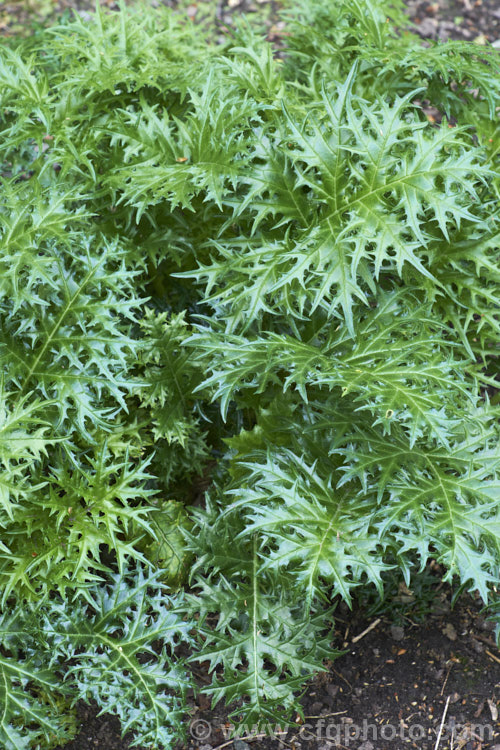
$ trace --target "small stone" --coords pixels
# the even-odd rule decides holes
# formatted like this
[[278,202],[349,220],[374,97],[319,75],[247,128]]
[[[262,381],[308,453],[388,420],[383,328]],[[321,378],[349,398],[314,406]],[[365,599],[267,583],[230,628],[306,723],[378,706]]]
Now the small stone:
[[319,713],[323,707],[323,703],[320,701],[316,701],[312,703],[310,707],[312,714],[319,714]]
[[329,684],[325,687],[327,692],[332,698],[336,697],[337,694],[339,690],[339,686],[335,684]]
[[445,636],[449,639],[453,641],[457,640],[457,633],[455,628],[452,623],[447,623],[445,627],[442,631]]
[[250,745],[247,743],[239,739],[234,739],[233,744],[234,750],[251,750]]
[[399,641],[403,639],[405,634],[404,632],[404,628],[402,626],[392,625],[391,624],[390,630],[391,636],[394,640]]
[[417,27],[416,30],[419,35],[423,37],[435,37],[438,24],[437,19],[428,17],[423,19]]
[[480,34],[473,39],[474,43],[480,45],[485,46],[483,45],[488,45],[489,41],[487,37],[482,33]]
[[368,740],[367,740],[360,745],[357,750],[374,750],[374,746],[372,742]]
[[487,631],[494,631],[496,626],[494,621],[487,620],[482,622],[480,626],[482,630]]

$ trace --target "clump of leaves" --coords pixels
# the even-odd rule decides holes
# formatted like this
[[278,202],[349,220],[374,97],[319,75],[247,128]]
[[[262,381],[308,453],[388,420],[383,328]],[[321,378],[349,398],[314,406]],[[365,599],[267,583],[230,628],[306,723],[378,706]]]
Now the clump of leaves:
[[[500,321],[496,291],[500,279],[497,150],[500,58],[495,50],[454,43],[426,47],[403,28],[401,12],[378,0],[302,3],[288,13],[287,47],[278,54],[246,24],[234,28],[223,44],[213,47],[189,21],[164,9],[119,12],[50,29],[40,51],[2,50],[0,62],[0,159],[2,178],[0,308],[0,519],[3,530],[0,563],[4,712],[0,738],[6,748],[29,748],[69,735],[56,697],[93,699],[117,715],[139,743],[168,748],[180,734],[187,673],[177,647],[210,666],[213,680],[206,692],[237,706],[234,715],[248,723],[289,720],[302,684],[335,653],[331,643],[332,602],[368,585],[383,593],[388,571],[396,569],[407,587],[431,555],[446,571],[445,578],[492,601],[500,574],[499,451],[498,407],[488,397],[496,386]],[[210,467],[213,488],[203,506],[192,479]],[[426,99],[440,106],[445,116],[440,126],[428,122],[420,103]]]

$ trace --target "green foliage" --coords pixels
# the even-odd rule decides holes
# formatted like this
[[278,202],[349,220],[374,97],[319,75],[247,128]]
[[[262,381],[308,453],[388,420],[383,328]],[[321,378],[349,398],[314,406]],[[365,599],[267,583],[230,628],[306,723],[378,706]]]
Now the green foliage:
[[[182,659],[174,658],[174,649],[181,643],[190,644],[192,623],[179,613],[155,576],[146,577],[139,569],[125,569],[123,574],[111,576],[108,584],[73,597],[54,597],[40,604],[18,609],[14,615],[4,615],[0,625],[1,644],[5,654],[0,660],[3,706],[0,740],[7,750],[35,747],[41,742],[61,742],[68,738],[72,720],[59,712],[62,696],[68,701],[93,699],[103,711],[114,712],[119,716],[123,729],[134,734],[133,744],[160,744],[166,747],[182,733],[183,696],[190,683]],[[154,645],[161,638],[162,644],[160,652]],[[28,729],[32,723],[37,729]]]
[[192,557],[186,548],[184,532],[191,528],[192,523],[182,503],[174,500],[169,500],[162,504],[152,518],[152,526],[154,535],[148,534],[140,542],[139,547],[143,552],[147,559],[161,571],[159,579],[167,583],[170,588],[174,589],[179,587],[185,582]]
[[360,593],[361,598],[359,604],[368,618],[383,615],[399,625],[404,625],[409,620],[420,623],[424,623],[433,611],[437,596],[443,596],[442,592],[438,594],[441,584],[441,579],[433,568],[432,559],[425,569],[417,572],[413,575],[411,590],[405,583],[401,572],[396,565],[382,574],[384,589],[384,599],[381,599],[375,587],[363,589]]
[[[169,749],[180,735],[189,675],[179,651],[210,667],[213,702],[225,700],[244,723],[289,722],[303,684],[337,653],[330,636],[336,601],[375,587],[380,596],[394,574],[407,586],[432,555],[445,570],[445,579],[494,602],[500,571],[498,373],[500,252],[498,152],[499,60],[496,50],[458,43],[426,46],[404,28],[400,6],[376,0],[302,1],[286,13],[289,37],[279,55],[244,22],[216,46],[184,17],[163,9],[97,13],[91,24],[78,19],[50,30],[33,42],[0,53],[0,172],[4,199],[0,213],[0,522],[1,656],[3,712],[0,740],[6,748],[44,747],[70,736],[73,721],[59,710],[81,698],[119,716],[138,744]],[[420,105],[428,99],[446,114],[440,125],[429,123]]]
[[[248,700],[231,714],[250,726],[284,715],[297,705],[292,691],[300,688],[310,674],[323,669],[323,660],[336,654],[331,647],[327,629],[331,614],[323,607],[305,608],[300,592],[292,588],[290,578],[276,570],[264,570],[255,535],[246,545],[239,545],[234,552],[234,542],[227,533],[228,525],[220,522],[216,515],[212,514],[213,527],[209,528],[202,516],[199,530],[203,547],[207,551],[200,566],[205,575],[200,582],[201,589],[196,597],[192,597],[192,608],[201,612],[202,618],[198,625],[202,650],[192,658],[197,661],[208,661],[213,675],[212,685],[206,690],[213,698],[214,704],[222,698],[230,703],[245,696]],[[206,618],[214,613],[217,617],[216,626],[209,625]],[[217,667],[223,668],[223,679],[217,678]],[[219,559],[225,568],[218,569]]]

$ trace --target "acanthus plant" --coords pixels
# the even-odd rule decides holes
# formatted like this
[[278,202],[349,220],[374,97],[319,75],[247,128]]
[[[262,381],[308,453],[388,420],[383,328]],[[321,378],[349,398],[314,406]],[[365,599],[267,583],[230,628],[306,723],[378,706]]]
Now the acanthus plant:
[[[126,10],[48,29],[38,40],[2,50],[0,66],[2,188],[0,474],[2,545],[0,550],[2,711],[0,742],[8,750],[53,745],[71,734],[71,723],[60,707],[91,698],[118,716],[139,745],[169,748],[182,734],[185,690],[192,680],[186,658],[210,663],[213,700],[225,699],[244,723],[290,720],[304,682],[336,654],[330,631],[339,597],[350,604],[355,589],[374,585],[383,596],[383,572],[396,567],[407,581],[432,555],[446,568],[446,579],[494,604],[500,564],[499,412],[496,403],[499,259],[498,172],[499,57],[495,50],[457,42],[426,46],[406,31],[400,6],[376,0],[296,2],[287,15],[286,47],[277,52],[245,23],[217,43],[166,9]],[[193,506],[192,480],[204,471],[212,483],[204,503]],[[445,113],[440,125],[429,123],[420,104],[427,99]]]

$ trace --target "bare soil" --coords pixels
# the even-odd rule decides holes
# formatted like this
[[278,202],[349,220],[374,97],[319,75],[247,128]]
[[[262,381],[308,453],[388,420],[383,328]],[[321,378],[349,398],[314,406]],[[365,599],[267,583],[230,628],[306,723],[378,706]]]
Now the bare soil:
[[487,41],[493,43],[498,42],[500,47],[500,0],[407,0],[408,13],[416,26],[416,30],[422,37],[442,40],[455,39],[461,39],[483,44]]
[[[449,39],[462,39],[483,43],[487,40],[492,43],[498,42],[500,47],[500,0],[406,0],[408,14],[415,26],[416,31],[423,37],[444,40]],[[3,0],[0,4],[0,35],[9,36],[24,34],[38,23],[45,24],[61,16],[61,14],[77,12],[84,15],[94,8],[96,0]],[[272,36],[280,4],[279,0],[216,0],[216,15],[221,22],[230,22],[233,14],[246,13],[257,13],[266,19]],[[210,0],[166,0],[149,0],[153,5],[162,3],[174,7],[181,3],[189,16],[194,21],[207,14],[207,8],[214,5]],[[101,6],[117,10],[118,0],[99,0]]]
[[[500,652],[496,645],[492,624],[481,614],[482,602],[467,595],[452,609],[451,590],[436,579],[435,597],[427,612],[412,606],[412,594],[403,587],[403,595],[395,598],[390,613],[367,616],[366,605],[358,604],[351,613],[343,604],[338,609],[333,645],[346,653],[327,665],[327,669],[308,684],[301,701],[304,717],[297,716],[293,728],[268,727],[266,732],[245,731],[238,738],[230,739],[232,724],[223,705],[211,708],[209,699],[203,693],[191,694],[186,721],[187,740],[179,746],[179,750],[386,750],[500,750]],[[129,750],[128,738],[121,739],[118,720],[108,716],[98,717],[96,707],[82,704],[78,710],[82,727],[78,737],[63,750]],[[196,669],[194,676],[200,690],[210,682],[208,673]],[[408,605],[401,608],[401,599],[407,599]]]
[[[302,699],[304,719],[297,716],[297,726],[274,738],[248,735],[232,743],[225,739],[228,733],[223,711],[212,711],[200,698],[194,703],[190,729],[192,736],[186,747],[190,750],[210,750],[223,747],[233,750],[333,750],[338,747],[359,750],[400,750],[412,748],[421,750],[500,750],[500,724],[498,720],[498,702],[500,698],[500,656],[489,623],[480,615],[481,602],[467,597],[452,611],[450,602],[451,592],[443,587],[422,624],[405,614],[398,625],[388,616],[367,618],[360,606],[352,613],[343,608],[336,620],[337,626],[335,645],[346,649],[347,653],[333,662],[328,671],[318,676],[311,682]],[[201,728],[208,736],[201,741],[195,739]]]

